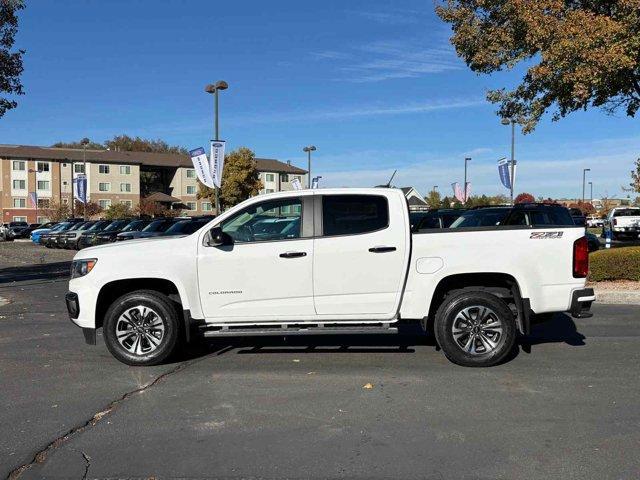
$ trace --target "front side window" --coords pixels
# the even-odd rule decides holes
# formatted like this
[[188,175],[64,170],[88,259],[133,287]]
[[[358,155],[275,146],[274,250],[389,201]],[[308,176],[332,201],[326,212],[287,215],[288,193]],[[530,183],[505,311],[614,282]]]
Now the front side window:
[[387,227],[389,223],[389,215],[386,197],[375,195],[327,195],[322,198],[323,210],[323,232],[324,236],[346,235],[359,234],[376,231]]
[[99,165],[99,173],[104,174],[109,174],[110,170],[110,169],[109,165]]
[[237,213],[222,224],[222,230],[233,238],[235,243],[296,239],[301,237],[301,200],[297,198],[288,198],[259,203],[248,207]]

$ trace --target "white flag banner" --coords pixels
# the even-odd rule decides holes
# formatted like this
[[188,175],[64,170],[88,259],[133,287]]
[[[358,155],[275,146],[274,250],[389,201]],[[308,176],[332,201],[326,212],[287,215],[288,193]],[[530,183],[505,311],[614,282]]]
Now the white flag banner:
[[209,171],[209,165],[206,153],[203,147],[200,147],[189,151],[194,167],[197,176],[200,182],[206,186],[212,188],[214,187],[214,184],[211,175]]
[[221,187],[222,175],[224,166],[225,146],[225,141],[214,140],[216,141],[211,141],[211,150],[209,162],[209,171],[214,184],[219,188]]
[[303,188],[299,178],[294,178],[291,182],[291,184],[294,190],[302,190]]

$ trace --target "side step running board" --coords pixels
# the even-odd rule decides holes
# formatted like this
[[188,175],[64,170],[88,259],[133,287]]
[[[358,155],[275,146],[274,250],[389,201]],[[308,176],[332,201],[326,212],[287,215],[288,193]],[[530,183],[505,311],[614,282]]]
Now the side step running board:
[[202,331],[203,337],[227,337],[250,336],[280,336],[303,335],[329,335],[352,334],[394,334],[398,333],[398,328],[382,324],[384,325],[361,326],[333,326],[329,327],[315,326],[279,327],[257,327],[249,328],[243,327],[227,328],[207,329]]

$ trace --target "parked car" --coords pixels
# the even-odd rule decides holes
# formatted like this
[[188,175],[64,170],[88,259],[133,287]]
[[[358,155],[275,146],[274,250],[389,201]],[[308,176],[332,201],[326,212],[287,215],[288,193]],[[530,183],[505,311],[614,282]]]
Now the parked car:
[[611,234],[611,238],[615,240],[626,238],[637,238],[640,233],[640,207],[616,207],[610,211],[605,221],[602,233],[606,235],[607,229]]
[[69,232],[79,230],[88,222],[80,221],[75,223],[67,229],[60,231],[54,233],[52,232],[43,236],[42,244],[48,248],[62,248],[59,244],[60,239]]
[[49,238],[54,235],[68,230],[78,223],[80,223],[76,220],[68,220],[60,222],[50,229],[36,230],[32,233],[31,237],[34,242],[41,245],[45,245],[49,242]]
[[511,210],[511,207],[507,206],[498,206],[496,207],[476,207],[464,212],[451,224],[449,228],[489,227],[497,226],[505,219]]
[[57,243],[59,248],[70,249],[78,249],[78,241],[82,234],[102,225],[110,223],[109,221],[101,220],[95,221],[88,221],[78,228],[62,233],[58,236],[58,241]]
[[159,235],[175,224],[177,220],[173,218],[155,218],[146,226],[142,230],[136,231],[129,231],[118,234],[116,240],[118,241],[122,241],[140,238],[147,238]]
[[592,228],[596,228],[603,227],[604,225],[604,219],[600,218],[595,218],[591,217],[593,218],[587,218],[587,227]]
[[574,225],[583,226],[575,223],[574,217],[570,214],[570,210],[559,204],[533,203],[525,203],[523,204],[517,204],[512,207],[507,216],[501,223],[501,225],[510,226],[515,226],[519,225],[524,226],[538,227],[549,226],[569,226]]
[[[200,227],[190,235],[101,246],[80,252],[74,257],[66,302],[71,320],[81,328],[88,344],[96,344],[96,328],[102,328],[105,345],[118,360],[131,365],[153,365],[164,361],[178,346],[181,338],[210,337],[336,333],[397,332],[398,323],[414,321],[435,334],[439,346],[449,360],[464,366],[488,366],[498,364],[514,350],[518,333],[529,334],[532,316],[543,313],[568,311],[575,317],[587,317],[595,296],[592,288],[584,288],[588,269],[588,247],[584,229],[577,226],[497,226],[491,217],[490,227],[410,233],[407,201],[401,190],[392,188],[350,189],[345,188],[280,192],[252,197],[212,220],[184,222]],[[301,209],[301,218],[294,235],[264,241],[249,237],[242,227],[261,215],[279,216],[284,207],[289,212]]]
[[570,208],[570,213],[573,219],[575,225],[586,227],[586,217],[585,215],[580,209],[576,208]]
[[111,220],[108,224],[104,225],[101,229],[97,229],[86,232],[82,234],[78,240],[78,249],[81,249],[93,246],[96,244],[97,236],[103,233],[113,231],[119,231],[131,221],[130,219],[118,219],[116,220]]
[[209,217],[196,217],[186,220],[180,220],[176,222],[169,228],[165,231],[159,234],[160,237],[175,236],[182,236],[189,235],[200,229],[200,228],[208,223],[213,218]]
[[115,242],[117,240],[117,236],[121,233],[124,233],[136,231],[140,231],[150,223],[150,220],[146,219],[132,219],[127,223],[123,225],[120,229],[110,230],[106,230],[96,235],[96,239],[93,245],[98,245]]
[[12,240],[16,239],[21,238],[25,231],[27,231],[29,227],[29,223],[22,221],[14,221],[9,223],[7,227],[6,238],[8,240]]
[[467,210],[465,209],[432,209],[424,212],[414,212],[410,213],[411,228],[413,232],[420,230],[428,229],[449,228],[453,222],[459,218],[461,214]]

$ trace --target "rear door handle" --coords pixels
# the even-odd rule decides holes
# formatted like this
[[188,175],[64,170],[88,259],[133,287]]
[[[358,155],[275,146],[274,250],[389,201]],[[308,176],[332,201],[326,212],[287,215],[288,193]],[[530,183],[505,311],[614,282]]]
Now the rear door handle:
[[283,258],[294,258],[303,257],[307,255],[307,253],[305,252],[283,252],[285,253],[281,253],[279,256]]
[[389,252],[396,251],[396,247],[388,246],[379,246],[375,247],[369,248],[369,252],[376,253],[384,253]]

